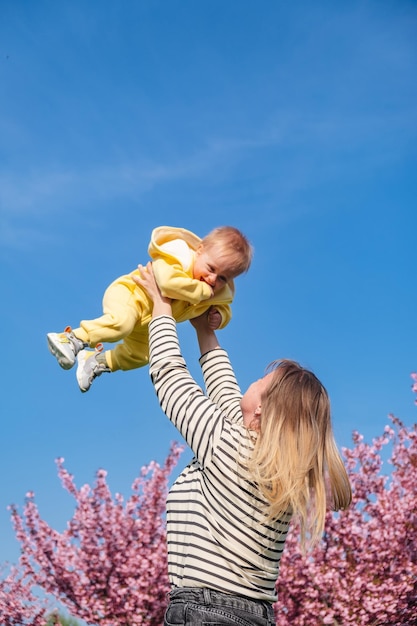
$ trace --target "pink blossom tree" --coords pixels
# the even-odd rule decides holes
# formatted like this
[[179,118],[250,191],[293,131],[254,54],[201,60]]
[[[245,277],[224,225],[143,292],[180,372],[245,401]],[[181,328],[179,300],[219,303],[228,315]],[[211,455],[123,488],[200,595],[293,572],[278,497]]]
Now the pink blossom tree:
[[7,574],[3,569],[3,577],[0,581],[0,625],[5,626],[45,626],[47,619],[46,613],[48,606],[47,600],[42,600],[33,594],[33,581],[24,577],[20,569],[12,566]]
[[60,533],[53,529],[41,518],[32,493],[28,493],[23,515],[19,514],[15,506],[11,507],[13,524],[22,550],[20,565],[24,574],[47,593],[59,600],[73,616],[98,626],[161,626],[166,602],[166,594],[169,590],[164,517],[168,478],[182,450],[178,444],[173,444],[163,467],[154,462],[143,468],[132,486],[132,494],[126,502],[119,493],[113,499],[106,482],[106,471],[98,470],[94,488],[86,485],[77,490],[73,478],[64,467],[62,458],[57,460],[59,476],[64,487],[76,499],[76,509],[64,532]]
[[[367,445],[359,433],[353,433],[354,448],[343,450],[353,490],[353,502],[349,509],[340,513],[327,515],[325,534],[320,544],[310,554],[301,554],[298,541],[298,529],[293,527],[288,537],[277,585],[278,601],[275,607],[277,626],[317,626],[327,624],[338,626],[417,625],[417,424],[408,430],[395,416],[390,416],[393,426],[386,426],[384,434]],[[388,476],[381,473],[383,464],[381,453],[387,444],[391,445],[392,452],[388,463],[393,466]],[[417,376],[413,373],[413,390],[417,393]]]

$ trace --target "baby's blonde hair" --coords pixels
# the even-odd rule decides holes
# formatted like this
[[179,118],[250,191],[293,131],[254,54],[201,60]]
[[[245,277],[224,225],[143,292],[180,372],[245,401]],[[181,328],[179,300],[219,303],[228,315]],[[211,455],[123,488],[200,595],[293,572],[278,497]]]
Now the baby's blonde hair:
[[234,227],[230,226],[221,226],[214,229],[203,238],[201,243],[205,250],[215,251],[217,258],[226,259],[233,275],[237,276],[248,271],[253,257],[253,250],[252,246],[245,235],[241,231]]
[[300,520],[302,545],[305,546],[307,537],[311,546],[321,538],[324,528],[326,512],[329,506],[335,510],[344,509],[350,505],[352,494],[348,476],[340,454],[336,445],[332,429],[329,397],[325,388],[313,373],[291,360],[274,361],[267,369],[275,374],[261,402],[262,412],[259,427],[259,432],[249,466],[251,475],[268,504],[267,519],[276,519],[286,512],[291,512]]

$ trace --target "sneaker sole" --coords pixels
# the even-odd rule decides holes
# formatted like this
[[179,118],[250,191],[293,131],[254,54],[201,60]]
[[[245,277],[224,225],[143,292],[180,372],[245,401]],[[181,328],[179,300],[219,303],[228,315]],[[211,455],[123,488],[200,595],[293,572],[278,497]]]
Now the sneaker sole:
[[49,350],[53,356],[55,356],[59,364],[63,369],[68,370],[70,369],[75,365],[75,354],[72,360],[67,353],[62,350],[62,342],[56,341],[53,337],[48,334],[47,336],[48,346]]
[[79,388],[82,393],[86,392],[91,388],[91,383],[89,383],[87,388],[84,388],[81,378],[85,361],[89,358],[92,358],[91,351],[83,350],[78,353],[77,358],[77,365],[76,376]]

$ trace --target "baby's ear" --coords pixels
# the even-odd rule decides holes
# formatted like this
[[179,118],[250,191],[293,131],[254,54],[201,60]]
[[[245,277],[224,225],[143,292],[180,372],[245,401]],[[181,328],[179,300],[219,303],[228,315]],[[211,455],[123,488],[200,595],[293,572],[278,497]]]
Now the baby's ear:
[[203,249],[203,245],[204,244],[200,243],[197,248],[195,253],[196,253],[197,256],[202,253]]

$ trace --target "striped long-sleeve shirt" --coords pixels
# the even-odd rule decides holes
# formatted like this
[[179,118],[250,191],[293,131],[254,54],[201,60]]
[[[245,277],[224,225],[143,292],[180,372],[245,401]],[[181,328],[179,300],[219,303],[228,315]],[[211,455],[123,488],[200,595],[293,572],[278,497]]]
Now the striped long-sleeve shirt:
[[263,513],[266,505],[255,486],[249,479],[245,468],[253,447],[253,441],[244,425],[240,405],[242,395],[226,352],[220,348],[212,350],[200,358],[207,396],[192,378],[181,355],[174,318],[163,316],[152,319],[149,328],[150,352],[150,373],[161,407],[191,448],[195,456],[179,476],[170,490],[167,502],[168,572],[172,587],[206,587],[270,602],[276,601],[275,584],[278,576],[279,564],[289,524],[289,517],[273,523],[266,523]]

